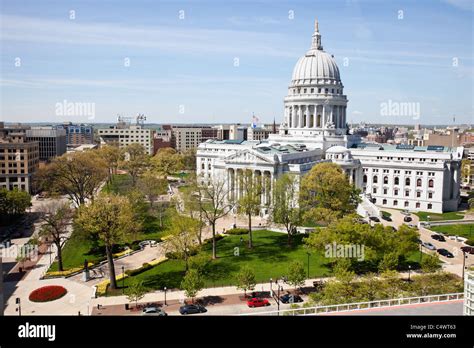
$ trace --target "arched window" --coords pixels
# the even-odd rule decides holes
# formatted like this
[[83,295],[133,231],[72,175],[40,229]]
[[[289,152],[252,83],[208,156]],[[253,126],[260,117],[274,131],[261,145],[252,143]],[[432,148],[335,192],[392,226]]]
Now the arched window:
[[386,175],[383,180],[384,185],[385,184],[388,184],[388,178]]
[[422,181],[419,177],[417,180],[417,187],[421,187],[422,185]]
[[408,186],[410,185],[410,178],[406,178],[405,181],[405,185]]
[[364,175],[363,178],[363,183],[367,183],[367,175]]
[[379,177],[375,176],[373,178],[373,183],[378,183],[378,178]]
[[398,206],[398,201],[396,200],[394,200],[393,203],[394,206]]
[[428,186],[431,188],[435,187],[434,186],[434,180],[430,179],[428,183]]
[[399,177],[395,177],[394,182],[395,185],[399,185]]

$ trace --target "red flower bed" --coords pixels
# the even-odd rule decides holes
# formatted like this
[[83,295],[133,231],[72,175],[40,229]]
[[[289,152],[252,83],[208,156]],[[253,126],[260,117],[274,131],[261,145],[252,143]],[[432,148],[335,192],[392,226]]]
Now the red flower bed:
[[55,300],[60,298],[64,296],[67,292],[67,291],[64,287],[55,285],[51,285],[49,286],[45,286],[37,289],[31,292],[29,296],[29,300],[33,302],[46,302]]

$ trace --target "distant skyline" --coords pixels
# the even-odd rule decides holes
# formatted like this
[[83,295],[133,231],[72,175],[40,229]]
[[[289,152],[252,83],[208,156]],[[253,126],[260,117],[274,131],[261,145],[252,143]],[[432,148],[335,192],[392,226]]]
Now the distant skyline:
[[[1,60],[0,85],[0,122],[55,122],[114,123],[118,114],[131,117],[139,113],[146,114],[148,123],[250,123],[254,113],[262,123],[282,122],[283,102],[295,62],[309,49],[314,22],[318,17],[324,50],[335,56],[348,99],[347,122],[401,124],[454,124],[474,124],[473,1],[467,0],[376,1],[232,1],[223,3],[215,1],[155,1],[149,0],[127,1],[47,1],[1,0],[0,26]],[[394,116],[381,111],[383,104],[406,103],[416,104],[417,115]],[[72,103],[80,111],[82,106],[93,106],[93,114],[58,113],[58,104]]]

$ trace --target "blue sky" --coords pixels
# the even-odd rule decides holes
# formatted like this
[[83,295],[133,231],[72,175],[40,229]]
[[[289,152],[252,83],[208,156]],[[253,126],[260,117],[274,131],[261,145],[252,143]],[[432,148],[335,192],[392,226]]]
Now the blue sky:
[[[253,112],[264,122],[281,121],[283,113],[283,102],[295,63],[309,48],[315,17],[319,19],[323,48],[336,57],[348,100],[348,122],[415,123],[412,118],[404,116],[381,118],[380,105],[387,101],[420,103],[421,116],[417,122],[425,124],[449,124],[456,117],[456,123],[473,123],[473,2],[469,0],[365,1],[170,1],[137,0],[133,1],[90,0],[76,1],[1,0],[1,38],[0,119],[9,122],[61,122],[65,120],[91,122],[86,115],[66,116],[56,115],[56,104],[64,102],[95,103],[95,122],[114,122],[118,114],[129,116],[144,112],[149,122],[160,123],[197,122],[250,122]],[[75,19],[70,19],[71,11],[75,12]],[[123,64],[128,57],[130,66]],[[295,18],[288,18],[291,10]]]

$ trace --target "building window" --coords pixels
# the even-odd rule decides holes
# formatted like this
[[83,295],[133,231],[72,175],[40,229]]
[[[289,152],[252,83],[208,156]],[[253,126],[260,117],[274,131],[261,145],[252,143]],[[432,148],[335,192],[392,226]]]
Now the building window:
[[409,206],[409,202],[407,201],[404,202],[404,207],[408,207]]
[[416,208],[420,208],[421,205],[418,201],[416,204]]
[[421,197],[421,192],[419,191],[417,191],[417,196],[416,194],[417,198]]
[[410,191],[408,190],[405,191],[405,196],[409,196]]
[[396,200],[394,200],[393,203],[394,206],[398,206],[398,201]]
[[373,183],[378,183],[378,177],[377,176],[373,176]]
[[386,196],[387,192],[387,190],[388,189],[384,188],[383,192]]
[[428,198],[431,198],[429,199],[433,198],[433,193],[431,192],[428,193]]
[[416,185],[417,187],[421,187],[422,185],[422,181],[419,177],[416,182],[417,184]]
[[364,175],[363,178],[363,183],[367,183],[367,175]]
[[383,203],[381,204],[386,205],[387,204],[387,200],[385,199],[383,199]]
[[373,188],[373,192],[374,194],[377,193],[377,188]]
[[395,185],[399,185],[399,177],[395,177],[394,182]]
[[388,184],[388,178],[386,175],[383,180],[384,185],[385,184]]
[[408,186],[410,185],[410,178],[406,178],[405,181],[405,185]]
[[398,195],[398,191],[399,193],[398,189],[395,189],[394,191],[394,195]]
[[428,187],[433,188],[434,186],[434,180],[430,179],[428,183]]
[[432,205],[433,204],[429,203],[428,202],[427,209],[432,209]]

